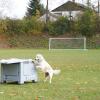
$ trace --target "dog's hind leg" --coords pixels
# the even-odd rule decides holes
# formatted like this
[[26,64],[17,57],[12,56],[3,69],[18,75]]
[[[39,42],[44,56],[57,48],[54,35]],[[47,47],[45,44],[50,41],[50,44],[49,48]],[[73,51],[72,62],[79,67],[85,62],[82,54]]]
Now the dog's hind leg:
[[48,79],[50,84],[51,84],[52,77],[49,76],[45,78],[44,82],[46,82]]
[[49,73],[47,72],[45,72],[45,78],[44,82],[46,82],[49,78]]
[[53,78],[53,73],[50,73],[49,78],[49,82],[51,85],[52,76]]
[[51,84],[52,76],[53,78],[53,73],[50,73],[46,72],[45,74],[45,78],[44,82],[46,82],[48,79],[50,84]]
[[46,82],[49,78],[49,76],[45,78],[44,82]]

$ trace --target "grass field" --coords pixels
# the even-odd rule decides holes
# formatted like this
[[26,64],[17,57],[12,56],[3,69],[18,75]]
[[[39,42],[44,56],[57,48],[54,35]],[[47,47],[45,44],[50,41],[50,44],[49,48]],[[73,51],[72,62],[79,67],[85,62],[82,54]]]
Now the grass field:
[[0,59],[11,58],[16,58],[14,57],[21,58],[34,58],[37,53],[42,53],[46,59],[52,66],[54,68],[61,69],[61,74],[53,77],[52,84],[47,83],[49,82],[44,83],[43,81],[44,77],[43,73],[39,70],[38,75],[39,73],[39,82],[37,83],[28,82],[23,85],[13,84],[1,84],[0,87],[0,100],[100,100],[100,50],[89,50],[83,51],[83,50],[59,51],[52,51],[37,49],[39,50],[25,49],[14,49],[2,50],[1,48],[0,53]]

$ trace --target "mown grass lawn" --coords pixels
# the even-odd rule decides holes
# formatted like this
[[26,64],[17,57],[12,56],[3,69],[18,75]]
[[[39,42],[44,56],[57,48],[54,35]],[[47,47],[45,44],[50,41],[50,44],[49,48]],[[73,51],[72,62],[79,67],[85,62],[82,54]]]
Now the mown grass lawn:
[[47,83],[49,82],[44,83],[43,81],[44,77],[43,73],[38,70],[39,82],[37,83],[28,82],[22,85],[14,84],[0,84],[0,100],[100,100],[100,50],[85,50],[87,51],[79,50],[63,50],[65,51],[57,50],[52,51],[37,49],[39,50],[29,49],[10,49],[6,50],[2,49],[0,51],[0,59],[11,58],[30,58],[34,59],[36,54],[39,53],[43,54],[47,61],[51,64],[53,68],[61,69],[61,74],[53,77],[52,84]]

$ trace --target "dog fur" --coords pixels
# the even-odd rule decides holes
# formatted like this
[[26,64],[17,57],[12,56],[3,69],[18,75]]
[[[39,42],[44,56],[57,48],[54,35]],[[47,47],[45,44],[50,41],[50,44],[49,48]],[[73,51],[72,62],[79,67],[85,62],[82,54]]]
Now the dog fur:
[[40,68],[45,74],[45,80],[44,81],[50,80],[49,81],[50,84],[52,79],[52,78],[54,74],[57,75],[60,73],[60,70],[53,70],[53,69],[44,58],[41,54],[37,54],[35,60],[33,60],[33,62],[36,68]]

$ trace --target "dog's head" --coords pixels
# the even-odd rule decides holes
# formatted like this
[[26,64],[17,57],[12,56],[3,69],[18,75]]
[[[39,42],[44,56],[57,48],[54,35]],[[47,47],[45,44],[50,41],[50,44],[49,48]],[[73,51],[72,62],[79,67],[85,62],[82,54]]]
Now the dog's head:
[[36,66],[40,65],[40,64],[44,59],[44,58],[41,54],[37,54],[34,60],[32,61],[35,65]]
[[37,54],[35,60],[38,62],[40,62],[44,60],[44,58],[41,54]]

